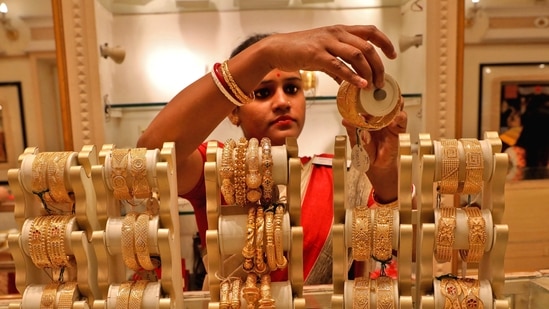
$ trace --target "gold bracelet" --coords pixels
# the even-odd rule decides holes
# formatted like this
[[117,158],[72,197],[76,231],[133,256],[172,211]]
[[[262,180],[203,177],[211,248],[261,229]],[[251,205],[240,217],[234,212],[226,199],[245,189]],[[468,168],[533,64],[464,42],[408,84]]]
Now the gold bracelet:
[[287,260],[284,254],[283,239],[283,234],[282,225],[284,214],[284,206],[281,204],[276,207],[275,211],[274,222],[274,234],[275,252],[277,268],[282,269],[286,268],[287,264]]
[[131,190],[133,197],[138,198],[150,198],[152,194],[147,177],[147,161],[146,157],[147,149],[145,148],[131,148],[130,151],[130,173],[133,179]]
[[257,275],[254,273],[248,273],[246,280],[242,289],[242,296],[246,301],[248,305],[248,308],[254,308],[257,306],[255,306],[257,302],[260,298],[260,291],[256,284],[257,280]]
[[487,238],[486,227],[486,223],[480,209],[476,207],[465,207],[464,209],[467,215],[468,219],[467,219],[469,231],[468,233],[469,247],[468,251],[463,249],[459,251],[461,257],[463,261],[470,263],[475,263],[480,262],[484,254],[485,245]]
[[246,203],[246,168],[245,163],[246,151],[248,143],[247,138],[241,137],[237,145],[235,150],[234,165],[234,175],[235,195],[236,205],[243,207]]
[[242,254],[245,259],[243,266],[244,271],[252,271],[254,266],[253,259],[255,256],[255,224],[256,210],[256,206],[251,206],[248,211],[247,223],[247,227],[246,242],[242,250]]
[[266,244],[265,251],[267,260],[267,264],[269,267],[270,271],[276,270],[277,268],[276,253],[274,241],[274,215],[273,211],[265,211],[265,230]]
[[460,285],[455,278],[449,277],[445,277],[440,280],[440,288],[441,292],[445,298],[445,302],[444,309],[460,309],[461,307],[459,301],[459,297],[463,292]]
[[247,195],[246,193],[247,200],[251,203],[255,203],[261,199],[262,193],[260,187],[262,182],[262,178],[259,169],[259,159],[258,140],[255,138],[251,138],[248,142],[248,146],[246,156],[246,164],[248,169],[246,175]]
[[464,194],[476,194],[482,191],[483,183],[484,159],[482,149],[480,142],[476,139],[467,139],[463,138],[459,140],[463,146],[465,155],[466,169],[465,179],[462,192]]
[[480,292],[480,281],[475,279],[469,278],[462,278],[457,280],[460,284],[464,294],[463,298],[461,302],[461,308],[469,308],[482,309],[484,308],[484,304],[481,299],[479,294]]
[[135,228],[134,235],[135,239],[134,243],[135,247],[135,251],[139,264],[143,269],[147,270],[151,270],[155,269],[155,264],[154,266],[150,257],[149,248],[149,238],[148,240],[149,232],[149,214],[140,214],[137,218],[135,222]]
[[262,276],[261,274],[260,290],[261,298],[259,301],[259,308],[275,308],[274,305],[275,305],[275,301],[272,297],[271,290],[271,279],[270,274],[263,274]]
[[231,74],[228,67],[228,60],[227,60],[222,63],[221,67],[223,76],[231,91],[235,96],[238,100],[240,102],[243,104],[247,104],[253,101],[255,98],[254,92],[253,92],[249,95],[245,94],[242,90],[238,85]]
[[72,309],[75,299],[77,292],[77,283],[75,282],[66,282],[61,285],[61,289],[58,302],[56,309]]
[[352,245],[353,259],[357,261],[366,261],[370,259],[371,255],[371,224],[370,209],[366,206],[356,206],[353,208],[352,231]]
[[353,309],[370,309],[370,277],[358,277],[354,279],[353,292]]
[[145,289],[149,281],[145,280],[139,280],[135,282],[131,288],[129,299],[128,307],[129,309],[138,308],[142,308],[142,302],[144,294]]
[[46,285],[42,293],[40,304],[40,309],[50,309],[57,308],[56,306],[57,294],[57,289],[59,285],[59,283],[57,282],[53,282]]
[[33,160],[32,165],[32,181],[31,183],[32,193],[36,195],[39,199],[45,209],[49,210],[47,203],[47,194],[49,190],[47,183],[47,174],[46,176],[47,169],[47,165],[49,158],[51,155],[50,151],[36,154]]
[[230,283],[228,279],[226,279],[221,282],[220,287],[220,294],[219,309],[230,309]]
[[127,177],[128,159],[129,149],[113,149],[111,153],[111,178],[113,189],[113,194],[116,199],[121,200],[128,200],[133,198],[130,193],[129,188],[127,184],[128,180]]
[[264,254],[263,245],[264,243],[263,239],[265,228],[264,212],[262,206],[258,206],[256,213],[256,221],[255,225],[256,229],[255,234],[255,259],[254,261],[255,265],[254,269],[256,273],[261,274],[265,273],[268,270],[264,260]]
[[390,277],[382,276],[375,279],[376,285],[376,292],[377,308],[388,309],[393,309],[396,307],[395,302],[394,288],[393,285],[394,281]]
[[67,254],[65,246],[65,238],[68,224],[73,216],[63,215],[57,215],[53,216],[48,216],[47,218],[49,222],[48,226],[49,226],[48,230],[46,246],[46,250],[53,266],[61,268],[62,267],[68,267],[72,266],[70,262],[70,258]]
[[118,293],[116,299],[116,309],[130,309],[129,304],[131,291],[133,284],[133,282],[126,281],[126,282],[121,283],[119,286]]
[[221,185],[221,192],[224,198],[227,205],[235,205],[235,188],[233,184],[233,178],[234,174],[233,165],[233,153],[236,146],[236,142],[233,139],[229,138],[224,145],[222,156],[221,169],[220,167]]
[[239,278],[235,278],[231,281],[230,292],[230,301],[229,301],[231,309],[239,309],[241,305],[240,294],[242,286],[242,280]]
[[272,198],[273,185],[274,185],[272,173],[273,167],[273,161],[271,149],[271,140],[267,137],[261,138],[261,143],[260,145],[262,149],[262,172],[263,174],[262,179],[263,197],[267,203],[270,203]]
[[50,268],[52,265],[51,261],[48,256],[47,251],[46,245],[48,232],[48,223],[47,216],[39,216],[32,219],[29,234],[29,254],[34,265],[40,269],[45,268]]
[[373,243],[373,257],[378,261],[389,261],[392,257],[393,216],[393,209],[389,208],[382,207],[380,208],[375,208],[374,212]]
[[459,183],[459,167],[460,161],[458,147],[458,143],[456,139],[441,139],[440,142],[442,152],[441,157],[441,179],[439,182],[439,192],[442,194],[455,194],[457,191]]
[[65,175],[67,168],[67,163],[69,156],[74,152],[53,152],[47,162],[47,182],[49,187],[49,191],[47,195],[45,195],[46,202],[61,204],[66,208],[68,207],[67,211],[72,211],[72,206],[74,202],[67,190],[65,183]]
[[438,221],[437,229],[436,234],[436,239],[435,258],[439,263],[448,262],[451,260],[455,239],[456,217],[456,209],[453,207],[444,207],[439,209],[440,217]]
[[132,212],[127,214],[122,221],[121,234],[121,241],[122,257],[124,262],[126,266],[132,270],[136,271],[140,269],[140,267],[137,261],[135,253],[135,247],[134,243],[135,239],[135,225],[137,213]]

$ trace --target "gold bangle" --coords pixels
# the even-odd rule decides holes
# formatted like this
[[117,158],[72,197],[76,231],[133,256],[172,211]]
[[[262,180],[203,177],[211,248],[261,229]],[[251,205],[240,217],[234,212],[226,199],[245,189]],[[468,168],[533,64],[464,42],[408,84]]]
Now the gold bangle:
[[442,152],[441,157],[441,179],[439,182],[439,192],[442,194],[455,194],[457,191],[459,183],[459,167],[460,161],[458,147],[458,143],[456,139],[441,139],[440,142]]
[[382,276],[375,279],[376,285],[376,292],[377,308],[389,309],[393,309],[396,307],[395,302],[394,288],[393,285],[394,281],[390,277]]
[[235,205],[235,188],[233,184],[233,178],[234,174],[233,165],[233,154],[236,143],[233,139],[229,138],[224,145],[222,156],[221,169],[220,167],[221,185],[221,192],[224,198],[227,205]]
[[230,309],[230,284],[229,280],[225,279],[220,285],[220,294],[219,309]]
[[241,137],[237,145],[235,150],[234,165],[234,175],[235,195],[236,205],[243,207],[246,203],[246,168],[245,163],[246,151],[248,143],[247,138]]
[[66,282],[61,285],[61,289],[57,306],[56,308],[59,309],[72,309],[75,299],[77,292],[77,283],[75,282]]
[[124,262],[126,266],[132,270],[136,271],[140,269],[140,267],[137,261],[135,253],[135,247],[134,243],[135,239],[135,225],[137,213],[132,212],[127,214],[122,221],[121,234],[121,239],[122,257]]
[[481,144],[477,139],[467,139],[463,138],[459,140],[463,145],[465,156],[466,170],[465,179],[462,192],[464,194],[476,194],[481,192],[483,183],[484,161]]
[[49,259],[46,246],[48,230],[48,226],[49,222],[46,218],[48,216],[39,216],[32,219],[29,234],[29,254],[34,265],[40,269],[44,268],[48,268],[52,266],[51,260]]
[[370,278],[366,277],[358,277],[354,279],[353,292],[353,309],[370,309]]
[[480,209],[476,207],[465,207],[464,209],[467,215],[467,219],[469,231],[468,232],[469,250],[463,250],[463,249],[459,251],[461,257],[463,261],[470,263],[475,263],[480,262],[484,254],[485,245],[487,238],[486,227],[486,223]]
[[147,178],[147,161],[146,157],[147,149],[145,148],[131,148],[130,151],[130,173],[133,179],[131,190],[133,197],[138,198],[150,198],[152,194]]
[[131,309],[134,308],[142,308],[142,302],[144,294],[145,289],[149,281],[145,280],[138,280],[132,285],[130,293],[128,305],[130,305],[127,307]]
[[255,138],[251,138],[248,142],[248,146],[246,156],[246,163],[248,170],[246,174],[246,178],[247,192],[246,196],[248,201],[252,203],[259,201],[262,195],[261,191],[260,186],[262,182],[262,178],[259,169],[259,161],[258,140]]
[[241,305],[240,294],[242,286],[242,281],[240,278],[236,278],[231,281],[230,300],[230,308],[233,309],[239,309]]
[[264,212],[262,206],[258,206],[256,212],[256,221],[255,225],[256,229],[255,234],[255,257],[254,261],[255,267],[254,269],[256,273],[261,274],[265,273],[268,270],[264,260],[264,253],[263,246],[264,242],[263,239],[265,228]]
[[248,305],[248,308],[253,308],[257,307],[255,306],[257,302],[260,298],[260,293],[259,289],[256,284],[257,280],[257,275],[254,273],[248,273],[246,280],[242,289],[242,296],[246,301]]
[[445,298],[445,303],[444,308],[451,309],[457,309],[461,308],[459,301],[459,297],[463,292],[460,285],[455,278],[449,277],[445,277],[440,280],[440,288],[441,292]]
[[149,246],[149,220],[150,218],[148,214],[140,214],[137,218],[135,222],[135,228],[134,235],[135,239],[134,243],[135,247],[135,252],[137,256],[137,259],[141,267],[146,270],[151,270],[155,269],[155,264],[154,266],[150,257],[149,249],[148,244]]
[[128,159],[129,149],[113,149],[111,153],[111,178],[113,189],[113,194],[116,199],[121,200],[127,200],[132,199],[127,183],[128,181],[127,177]]
[[[242,255],[246,258],[251,259],[255,256],[255,224],[256,210],[256,206],[253,206],[248,209],[247,223],[247,227],[246,242],[244,246],[242,251]],[[249,271],[252,269],[246,269],[245,270]],[[252,265],[253,268],[253,262]]]
[[435,256],[436,260],[440,263],[447,262],[451,260],[455,239],[456,217],[456,209],[453,207],[445,207],[439,209],[440,217],[438,221],[436,235],[436,241]]
[[273,211],[265,211],[265,228],[266,244],[265,251],[267,260],[267,264],[270,270],[272,271],[277,269],[276,253],[274,241],[274,215]]
[[272,198],[273,184],[272,172],[273,168],[273,162],[271,148],[271,140],[267,137],[261,138],[262,158],[262,170],[263,174],[262,181],[263,197],[267,203],[271,203],[270,202]]
[[375,208],[374,212],[373,243],[373,257],[378,261],[384,262],[389,261],[392,257],[393,219],[393,209],[389,208],[382,207],[380,208]]
[[54,216],[48,216],[48,221],[49,219],[46,247],[47,252],[53,266],[58,268],[72,266],[70,263],[70,257],[67,255],[65,245],[65,238],[68,224],[73,216],[63,215],[56,215]]
[[222,63],[221,67],[223,76],[229,87],[231,91],[238,100],[239,102],[243,104],[247,104],[253,101],[255,98],[254,92],[253,92],[249,95],[245,94],[242,90],[238,85],[231,74],[228,67],[228,60],[227,60]]
[[275,252],[277,268],[284,269],[287,265],[287,260],[284,254],[283,239],[283,234],[282,225],[284,214],[284,206],[281,204],[276,207],[275,211],[274,222],[274,234]]
[[119,286],[118,293],[116,299],[116,309],[130,309],[129,304],[131,291],[133,284],[133,282],[126,281],[126,282],[121,283]]
[[32,193],[36,195],[39,199],[45,209],[49,210],[46,199],[49,198],[46,193],[50,192],[49,191],[46,172],[47,172],[47,165],[49,158],[51,155],[50,151],[36,154],[32,163],[32,179],[31,183]]
[[484,304],[479,294],[480,292],[480,281],[475,279],[469,278],[462,278],[457,280],[461,285],[462,290],[464,295],[461,302],[461,308],[469,308],[482,309],[484,308]]
[[353,259],[359,261],[366,261],[370,259],[371,255],[371,226],[370,209],[366,206],[356,206],[353,208],[352,231],[352,236],[351,243],[353,255]]
[[59,283],[58,282],[54,282],[46,285],[42,293],[40,304],[40,309],[50,309],[57,308],[56,306],[57,294],[57,289],[59,285]]
[[72,211],[72,206],[74,201],[69,194],[65,185],[65,175],[67,168],[67,161],[69,157],[73,152],[53,152],[47,162],[47,181],[49,188],[49,192],[45,197],[47,202],[62,204],[66,208],[68,207],[67,211]]
[[261,298],[259,301],[259,308],[275,308],[274,305],[275,305],[275,301],[272,297],[271,290],[271,279],[270,274],[263,274],[262,276],[261,274],[260,290]]

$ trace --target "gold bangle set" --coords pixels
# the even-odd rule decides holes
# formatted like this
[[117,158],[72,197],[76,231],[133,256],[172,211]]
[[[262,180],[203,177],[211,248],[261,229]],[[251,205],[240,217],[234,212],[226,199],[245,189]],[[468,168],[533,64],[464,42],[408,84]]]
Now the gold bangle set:
[[455,139],[441,139],[440,144],[442,149],[441,172],[441,179],[439,183],[439,192],[442,194],[452,194],[457,192],[459,180],[459,166],[460,162],[458,146],[458,141]]
[[370,209],[366,206],[355,206],[353,209],[352,232],[352,245],[353,259],[359,261],[366,261],[370,259],[371,255],[371,239],[372,235],[371,218],[371,214]]
[[482,191],[483,177],[484,161],[481,144],[477,139],[460,139],[464,149],[466,166],[466,170],[465,179],[463,187],[462,193],[467,194],[476,194]]
[[352,309],[370,309],[370,285],[371,281],[369,277],[358,277],[354,279],[353,292],[353,304]]
[[255,248],[255,227],[256,207],[250,207],[248,211],[247,224],[247,229],[246,242],[244,247],[242,250],[242,254],[244,258],[243,269],[248,272],[252,271],[254,266]]
[[[149,198],[153,195],[147,177],[147,170],[146,157],[147,149],[143,148],[133,148],[131,149],[113,149],[111,152],[111,180],[114,197],[118,200],[132,200],[135,198]],[[128,169],[130,173],[128,175]]]
[[57,290],[60,284],[59,282],[51,282],[53,283],[48,283],[44,288],[41,296],[40,305],[40,309],[52,309],[56,308],[57,294]]
[[126,309],[141,308],[144,296],[144,292],[147,286],[149,281],[145,280],[140,280],[136,281],[130,281],[122,282],[119,287],[118,292],[116,296],[116,309]]
[[233,278],[229,278],[222,281],[220,285],[220,296],[219,309],[239,309],[241,305],[240,297],[240,293],[242,289],[242,280],[237,277]]
[[392,309],[396,308],[396,304],[394,288],[394,281],[392,278],[385,276],[381,276],[374,280],[375,281],[376,299],[377,304],[376,308],[383,309]]
[[393,209],[388,207],[379,207],[374,209],[373,236],[372,242],[373,244],[373,256],[375,260],[382,262],[386,262],[392,259],[392,254],[393,225]]
[[245,94],[242,90],[238,85],[231,74],[228,67],[228,60],[227,60],[222,63],[221,68],[224,79],[228,85],[232,93],[237,98],[239,102],[243,104],[247,104],[253,101],[255,98],[254,92],[253,92],[249,95]]
[[283,234],[282,225],[284,213],[284,206],[280,204],[275,208],[274,221],[274,237],[275,251],[276,265],[278,269],[282,269],[286,268],[287,264],[287,260],[284,254],[283,241]]
[[262,274],[267,272],[268,270],[266,263],[265,264],[264,247],[265,223],[265,216],[262,206],[258,206],[256,212],[256,220],[255,225],[256,229],[255,234],[255,254],[256,254],[254,262],[255,263],[254,270],[257,274]]
[[446,276],[440,280],[440,290],[445,299],[444,309],[458,309],[465,308],[484,309],[484,304],[480,297],[480,281],[472,278],[459,278],[448,276]]
[[484,254],[485,246],[487,238],[486,223],[484,218],[480,209],[476,207],[471,206],[469,207],[465,207],[463,208],[467,215],[469,250],[460,250],[459,252],[461,257],[463,261],[470,263],[475,263],[480,262]]
[[65,245],[65,237],[68,224],[73,217],[69,215],[52,215],[50,216],[38,216],[31,220],[29,233],[28,237],[29,241],[29,254],[34,265],[40,269],[47,268],[55,268],[72,267],[70,257],[67,255]]
[[242,296],[246,301],[248,306],[248,308],[256,308],[256,305],[259,300],[261,296],[260,293],[260,289],[257,285],[257,275],[254,273],[248,273],[247,277],[241,292]]
[[[475,139],[463,139],[458,140],[454,139],[440,139],[441,151],[441,179],[439,183],[439,194],[476,194],[482,191],[483,183],[484,159],[481,145],[479,140]],[[459,174],[460,166],[459,143],[463,147],[463,151],[465,160],[465,178],[460,181]]]
[[140,270],[142,268],[146,270],[152,270],[156,268],[150,257],[149,246],[149,229],[150,215],[146,213],[139,214],[134,212],[131,212],[126,215],[122,221],[121,232],[121,240],[122,258],[126,266],[130,269],[136,271]]
[[440,216],[438,221],[436,234],[435,253],[435,258],[439,263],[448,262],[451,260],[455,240],[456,218],[456,209],[453,207],[444,207],[439,209]]
[[67,165],[67,161],[72,152],[43,152],[36,155],[32,163],[32,177],[31,186],[33,194],[37,195],[48,211],[52,211],[50,206],[55,205],[56,210],[61,213],[72,212],[72,207],[75,202],[67,190],[65,180],[65,173]]
[[[227,139],[222,153],[220,169],[221,192],[227,205],[237,205],[242,207],[249,203],[257,203],[263,198],[267,203],[271,203],[273,189],[271,144],[269,139],[262,139],[261,145],[256,138],[247,139],[242,137],[236,142],[232,139]],[[260,146],[261,148],[261,158],[260,155]]]
[[59,309],[72,309],[75,299],[77,296],[77,283],[75,282],[66,282],[62,284],[61,285],[61,290],[59,295],[58,302],[56,308]]

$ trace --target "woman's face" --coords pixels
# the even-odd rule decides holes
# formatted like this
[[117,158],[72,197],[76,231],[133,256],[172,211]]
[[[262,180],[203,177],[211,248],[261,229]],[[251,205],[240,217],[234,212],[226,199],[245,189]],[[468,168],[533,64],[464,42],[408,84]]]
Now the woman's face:
[[306,105],[304,92],[302,86],[302,81],[299,72],[285,72],[275,69],[266,75],[258,87],[254,90],[255,100],[238,108],[234,111],[239,118],[241,127],[246,138],[256,137],[259,141],[263,137],[269,137],[273,145],[281,145],[285,143],[286,137],[298,137],[302,130],[305,119],[305,109]]

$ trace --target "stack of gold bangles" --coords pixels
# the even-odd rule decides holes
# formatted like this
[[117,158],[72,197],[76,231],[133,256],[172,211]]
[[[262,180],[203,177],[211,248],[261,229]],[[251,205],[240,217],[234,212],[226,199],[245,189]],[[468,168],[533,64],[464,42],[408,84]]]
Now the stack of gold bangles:
[[32,162],[32,179],[31,183],[32,191],[40,200],[43,205],[50,214],[54,209],[56,213],[73,213],[73,208],[74,200],[70,192],[68,192],[65,180],[65,175],[68,170],[68,164],[73,152],[43,152],[36,155]]
[[473,206],[463,208],[467,215],[468,231],[468,236],[469,250],[460,250],[459,252],[461,257],[463,261],[471,263],[478,263],[482,258],[484,254],[486,241],[487,240],[486,223],[480,208]]
[[39,216],[29,221],[30,225],[29,233],[28,237],[29,241],[29,254],[34,265],[39,268],[53,268],[57,269],[73,266],[72,258],[67,253],[65,245],[67,232],[70,222],[75,217],[71,215],[51,215],[47,216]]
[[121,241],[122,257],[125,264],[129,269],[136,271],[141,269],[152,270],[156,268],[156,266],[151,259],[149,248],[149,230],[150,214],[144,213],[139,214],[134,212],[131,212],[126,215],[122,221],[121,232]]
[[[440,194],[476,194],[481,192],[483,187],[484,159],[481,145],[479,140],[463,138],[459,140],[453,139],[440,139],[441,152],[440,156],[441,166],[441,174],[438,189]],[[465,171],[461,174],[460,166],[465,166]],[[460,154],[462,149],[463,156]]]
[[448,262],[451,260],[452,256],[455,239],[456,219],[456,209],[453,207],[444,207],[439,209],[440,216],[437,225],[435,245],[435,258],[439,263]]
[[137,281],[129,281],[123,282],[119,285],[118,292],[116,296],[116,309],[120,309],[141,308],[143,302],[145,290],[149,282],[145,280],[139,280]]
[[440,278],[440,290],[445,299],[444,302],[444,308],[473,308],[480,309],[484,308],[484,304],[480,296],[480,281],[472,278],[459,278],[448,275]]
[[73,304],[77,299],[79,295],[76,282],[54,282],[46,284],[44,288],[40,300],[40,309],[69,309],[73,308]]
[[152,197],[152,191],[147,176],[147,149],[143,148],[133,148],[131,149],[113,149],[111,152],[111,158],[110,163],[111,165],[110,178],[115,199],[120,200],[147,199]]

